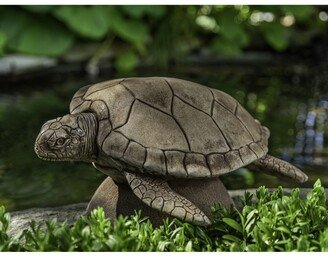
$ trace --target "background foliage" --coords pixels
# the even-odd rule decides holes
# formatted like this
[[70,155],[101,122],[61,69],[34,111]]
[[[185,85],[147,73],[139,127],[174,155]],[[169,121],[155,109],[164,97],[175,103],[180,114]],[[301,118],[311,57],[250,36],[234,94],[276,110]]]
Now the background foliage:
[[292,47],[303,47],[309,45],[316,38],[326,37],[328,15],[323,6],[242,6],[17,6],[13,7],[7,6],[0,7],[0,54],[11,53],[19,53],[62,57],[78,45],[90,44],[95,43],[94,51],[109,51],[119,69],[126,70],[133,69],[139,60],[166,66],[169,60],[177,60],[185,54],[200,50],[209,52],[235,56],[241,54],[244,49],[267,49],[279,52],[288,50]]

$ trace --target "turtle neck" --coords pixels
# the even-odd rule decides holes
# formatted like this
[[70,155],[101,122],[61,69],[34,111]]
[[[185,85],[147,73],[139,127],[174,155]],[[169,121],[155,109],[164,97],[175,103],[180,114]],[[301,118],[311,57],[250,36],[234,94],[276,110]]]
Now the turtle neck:
[[85,142],[83,150],[82,148],[83,158],[85,159],[82,159],[83,161],[92,162],[96,159],[97,150],[96,143],[96,135],[98,131],[98,125],[96,115],[92,113],[82,113],[78,115],[81,117],[81,121],[82,129],[86,132],[85,137]]

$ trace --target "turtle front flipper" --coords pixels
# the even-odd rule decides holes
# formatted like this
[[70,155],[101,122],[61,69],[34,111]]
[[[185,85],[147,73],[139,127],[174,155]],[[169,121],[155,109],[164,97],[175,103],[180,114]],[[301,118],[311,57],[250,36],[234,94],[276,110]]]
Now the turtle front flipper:
[[186,221],[191,222],[198,225],[206,226],[211,224],[209,218],[196,206],[191,202],[171,189],[166,181],[162,179],[145,176],[132,173],[125,172],[125,176],[134,194],[147,205],[154,209],[158,210],[167,214]]

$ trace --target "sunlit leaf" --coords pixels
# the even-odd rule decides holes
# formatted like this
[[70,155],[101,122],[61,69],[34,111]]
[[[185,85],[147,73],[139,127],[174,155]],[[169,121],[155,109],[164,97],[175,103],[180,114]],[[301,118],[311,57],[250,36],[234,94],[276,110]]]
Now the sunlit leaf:
[[229,218],[224,218],[221,220],[237,231],[241,233],[243,232],[242,226],[237,222],[233,219]]
[[276,229],[284,233],[285,233],[289,234],[290,232],[290,230],[285,226],[279,226],[281,227],[277,227]]

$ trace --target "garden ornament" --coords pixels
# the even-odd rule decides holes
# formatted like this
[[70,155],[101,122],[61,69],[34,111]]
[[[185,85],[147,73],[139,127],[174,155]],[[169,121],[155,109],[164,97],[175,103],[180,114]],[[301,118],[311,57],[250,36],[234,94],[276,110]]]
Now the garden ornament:
[[126,182],[141,201],[152,208],[183,220],[199,225],[210,225],[210,219],[192,202],[170,188],[168,181],[178,179],[193,179],[202,184],[202,180],[214,178],[244,166],[274,175],[288,177],[303,183],[308,179],[303,172],[291,164],[267,154],[270,131],[253,117],[233,98],[224,92],[181,79],[158,77],[149,78],[135,78],[117,79],[83,87],[75,93],[70,104],[70,114],[46,122],[42,127],[35,144],[35,152],[41,159],[55,161],[83,161],[92,163],[94,167],[109,176],[117,183]]

